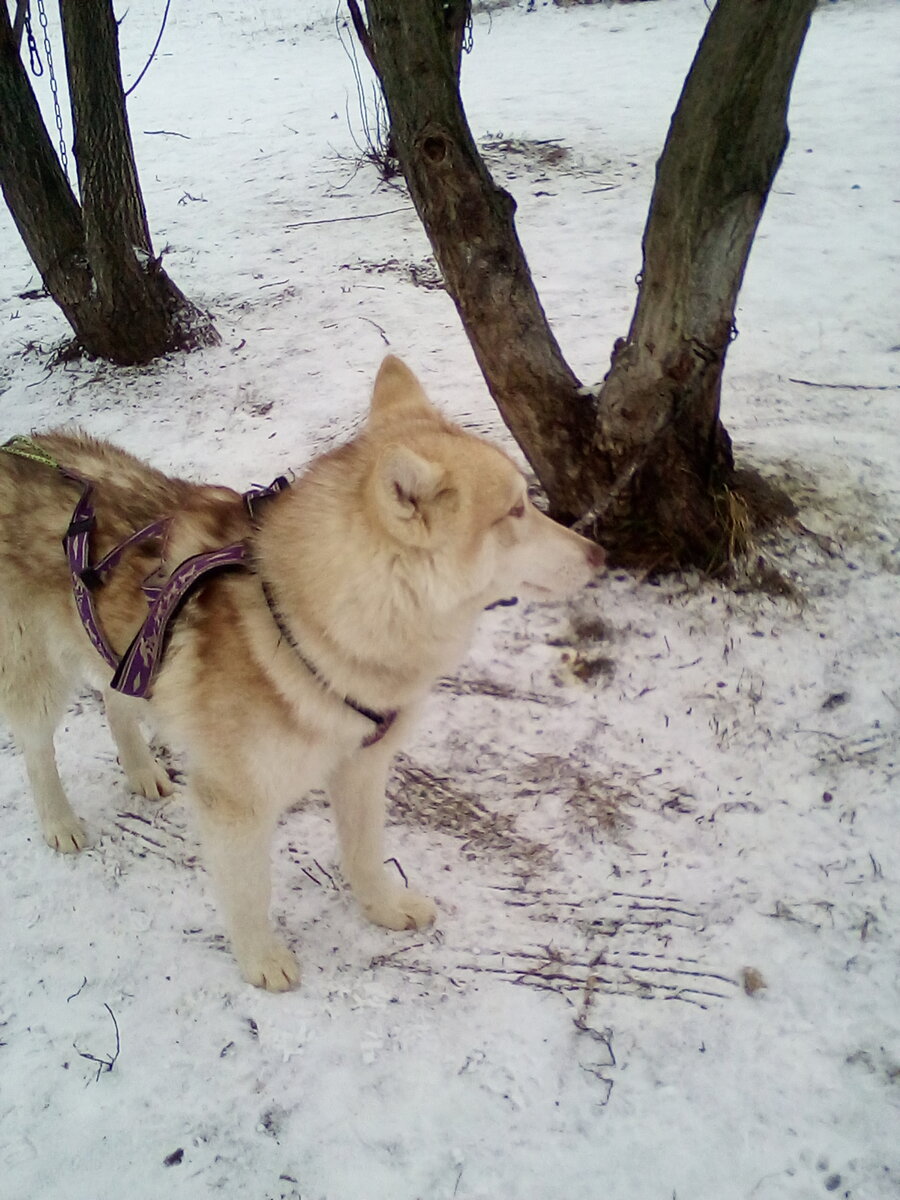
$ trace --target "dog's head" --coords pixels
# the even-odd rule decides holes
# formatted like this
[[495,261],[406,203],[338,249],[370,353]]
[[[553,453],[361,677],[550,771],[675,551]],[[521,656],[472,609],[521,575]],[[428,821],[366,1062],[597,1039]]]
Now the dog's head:
[[445,607],[474,601],[484,605],[518,592],[531,599],[562,599],[589,582],[606,558],[602,548],[544,516],[531,502],[523,475],[502,450],[446,421],[428,401],[418,380],[402,362],[391,355],[385,360],[377,377],[365,436],[372,462],[368,483],[370,508],[382,531],[395,543],[405,560],[419,563],[422,578],[430,578]]

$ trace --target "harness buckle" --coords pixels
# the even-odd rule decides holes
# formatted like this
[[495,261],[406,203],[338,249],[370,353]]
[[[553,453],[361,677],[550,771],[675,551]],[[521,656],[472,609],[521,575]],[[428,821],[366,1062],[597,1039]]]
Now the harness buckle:
[[258,510],[267,502],[283,491],[290,487],[290,481],[286,476],[280,475],[271,484],[265,487],[254,486],[243,494],[243,498],[247,512],[251,520],[255,524],[258,518]]
[[65,545],[69,539],[92,530],[95,524],[95,518],[93,514],[78,517],[73,517],[63,538],[63,544]]
[[94,567],[87,566],[78,574],[81,580],[89,591],[96,591],[101,587],[104,581],[103,578]]

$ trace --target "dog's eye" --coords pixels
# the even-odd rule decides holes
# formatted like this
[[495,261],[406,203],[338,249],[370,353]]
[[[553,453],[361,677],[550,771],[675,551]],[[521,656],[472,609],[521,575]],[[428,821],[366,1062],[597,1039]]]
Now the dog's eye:
[[495,519],[494,524],[499,527],[505,522],[510,519],[520,519],[524,517],[526,509],[525,501],[521,501],[500,517]]

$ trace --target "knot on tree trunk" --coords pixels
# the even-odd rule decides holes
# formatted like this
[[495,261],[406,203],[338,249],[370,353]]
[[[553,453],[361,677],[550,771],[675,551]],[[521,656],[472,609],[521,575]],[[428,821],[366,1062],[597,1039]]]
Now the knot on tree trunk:
[[443,136],[437,135],[429,135],[424,138],[421,144],[422,154],[429,162],[436,164],[442,163],[447,158],[448,150],[447,140]]

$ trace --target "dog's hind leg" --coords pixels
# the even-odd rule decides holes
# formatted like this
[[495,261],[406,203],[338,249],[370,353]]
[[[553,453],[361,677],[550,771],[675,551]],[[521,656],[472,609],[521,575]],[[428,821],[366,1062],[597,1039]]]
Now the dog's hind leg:
[[360,750],[335,771],[327,789],[337,824],[341,851],[342,870],[365,914],[374,923],[396,930],[421,928],[434,920],[436,909],[432,899],[407,887],[399,886],[386,871],[383,832],[385,813],[385,785],[393,751],[382,743]]
[[105,686],[103,690],[103,699],[109,725],[117,748],[119,761],[133,791],[149,799],[159,799],[171,794],[174,789],[172,782],[164,768],[155,758],[149,748],[138,723],[139,706],[142,702]]
[[230,789],[212,785],[194,776],[191,780],[191,789],[195,800],[204,861],[242,975],[250,983],[271,991],[286,991],[299,980],[299,967],[292,952],[273,930],[269,916],[271,893],[271,869],[270,856],[274,818],[228,794]]

